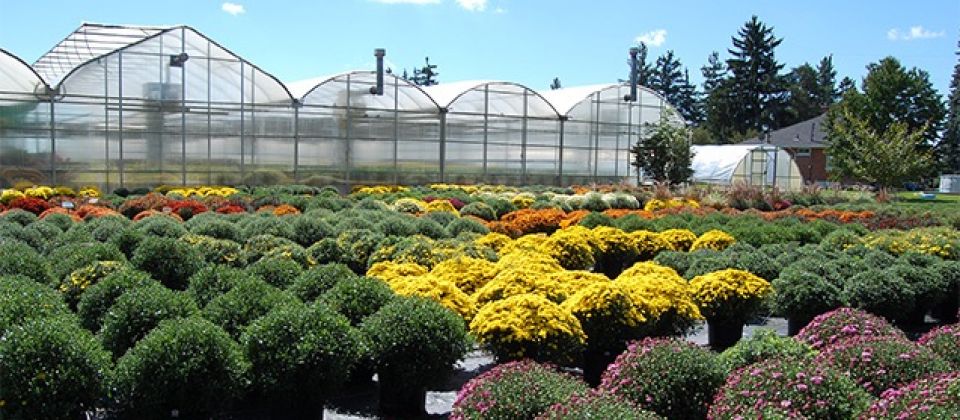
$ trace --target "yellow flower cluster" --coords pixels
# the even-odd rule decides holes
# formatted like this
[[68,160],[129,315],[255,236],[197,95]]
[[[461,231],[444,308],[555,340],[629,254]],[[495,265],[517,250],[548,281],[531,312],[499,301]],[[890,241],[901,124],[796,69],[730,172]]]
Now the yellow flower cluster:
[[491,232],[473,241],[475,244],[482,247],[488,247],[499,253],[509,245],[513,243],[513,239],[506,235],[494,232]]
[[523,192],[515,195],[510,199],[511,203],[519,209],[523,209],[528,208],[533,204],[535,200],[535,196],[530,193]]
[[529,357],[561,364],[573,363],[587,339],[577,318],[559,305],[541,296],[530,294],[520,294],[482,306],[469,325],[472,333],[480,342],[490,345],[499,360],[517,359]]
[[711,230],[706,232],[696,239],[691,245],[689,249],[691,251],[695,251],[701,249],[706,249],[718,251],[721,251],[725,249],[736,242],[735,238],[731,235],[725,232],[718,230]]
[[644,210],[652,212],[655,211],[672,208],[686,207],[694,209],[701,207],[697,201],[690,199],[684,199],[672,198],[667,200],[653,199],[647,202],[644,206]]
[[691,231],[686,229],[668,229],[659,233],[660,238],[669,243],[673,250],[678,251],[688,251],[697,239],[697,235]]
[[55,195],[54,189],[48,186],[36,186],[24,189],[24,194],[29,197],[40,198],[46,200]]
[[67,296],[74,303],[87,288],[96,282],[110,274],[120,270],[124,267],[124,263],[119,261],[98,261],[75,270],[68,275],[61,283],[59,287],[60,292]]
[[763,279],[746,271],[735,269],[726,269],[695,277],[690,282],[693,298],[700,308],[701,312],[708,320],[719,319],[744,321],[753,315],[763,301],[772,291],[770,283]]
[[409,277],[421,276],[430,272],[427,268],[418,264],[407,262],[381,261],[374,264],[366,271],[366,276],[370,277],[377,278],[391,285],[404,280]]
[[357,186],[352,189],[352,193],[363,194],[385,194],[399,192],[405,192],[410,191],[408,187],[396,185],[379,185],[377,186]]
[[621,284],[633,296],[635,301],[643,305],[647,317],[657,320],[668,318],[671,323],[679,320],[690,322],[703,319],[698,307],[694,300],[690,286],[676,271],[671,268],[662,266],[652,262],[639,262],[626,270],[614,281]]
[[665,239],[661,235],[657,233],[644,230],[638,230],[629,234],[637,247],[639,260],[646,260],[653,259],[659,252],[667,250],[674,250],[675,248]]
[[501,271],[491,280],[477,291],[474,296],[477,303],[481,307],[485,304],[517,295],[526,294],[536,294],[544,297],[554,302],[560,303],[567,298],[567,290],[556,281],[545,275],[546,273],[536,267],[528,268],[515,268]]
[[436,191],[444,191],[459,190],[469,194],[472,194],[480,191],[480,187],[473,185],[444,184],[430,184],[429,188]]
[[598,324],[608,326],[620,325],[631,328],[636,328],[648,320],[634,301],[633,297],[622,284],[607,281],[605,282],[596,282],[582,289],[575,293],[562,303],[561,307],[569,311],[580,320],[582,324]]
[[601,256],[618,256],[626,260],[632,260],[640,253],[634,238],[629,234],[617,228],[605,226],[599,226],[593,229],[593,236],[596,240],[598,254],[597,256],[598,260]]
[[863,242],[867,247],[885,250],[890,253],[897,255],[909,252],[914,252],[934,255],[948,259],[960,259],[958,252],[960,245],[960,231],[946,227],[933,227],[931,228],[918,228],[907,231],[893,230],[887,230],[871,233],[863,238]]
[[590,243],[590,238],[569,231],[561,230],[555,233],[541,242],[537,248],[538,251],[547,255],[558,261],[563,268],[570,270],[584,270],[592,268],[595,261],[593,248]]
[[584,288],[596,283],[609,283],[610,279],[604,275],[583,270],[563,270],[549,273],[546,275],[551,281],[555,281],[567,296],[571,296]]
[[0,203],[7,204],[12,201],[18,198],[22,198],[26,196],[23,192],[15,189],[4,189],[0,195]]
[[473,294],[495,277],[497,270],[495,264],[489,261],[482,259],[463,256],[458,256],[441,262],[434,267],[431,274],[440,278],[454,282],[464,293]]
[[450,281],[430,274],[413,277],[408,277],[403,280],[390,284],[392,289],[400,296],[419,296],[434,300],[443,306],[455,312],[469,322],[476,312],[476,306],[472,298]]
[[413,198],[401,198],[392,203],[392,210],[403,213],[416,214],[426,212],[427,208],[427,202]]
[[243,252],[243,248],[234,242],[203,235],[187,234],[179,239],[193,246],[200,251],[208,262],[227,265],[242,265]]
[[177,188],[168,190],[165,196],[178,196],[186,198],[191,197],[206,197],[210,196],[223,197],[228,197],[239,192],[238,189],[230,187],[218,187],[202,186],[204,187],[186,188]]
[[438,199],[426,204],[426,212],[447,212],[459,216],[459,211],[447,200]]

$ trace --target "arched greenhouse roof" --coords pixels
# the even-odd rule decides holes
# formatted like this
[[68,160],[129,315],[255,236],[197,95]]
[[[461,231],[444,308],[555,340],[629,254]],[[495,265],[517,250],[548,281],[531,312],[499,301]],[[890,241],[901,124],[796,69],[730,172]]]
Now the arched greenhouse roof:
[[[189,98],[192,94],[207,96],[209,88],[212,101],[238,101],[242,87],[250,92],[243,102],[258,103],[293,103],[293,98],[286,86],[275,77],[227,49],[193,28],[183,25],[164,28],[148,28],[117,26],[106,28],[98,33],[101,49],[91,49],[73,56],[63,53],[50,54],[62,49],[60,44],[35,63],[53,69],[51,74],[59,80],[56,89],[62,94],[87,93],[91,90],[102,89],[104,83],[117,81],[120,74],[104,74],[104,63],[118,59],[122,54],[124,83],[141,80],[145,83],[161,82],[158,78],[165,67],[173,68],[172,57],[182,53],[187,53],[187,61],[183,65]],[[66,63],[72,63],[87,58],[63,75],[60,70],[66,66],[55,67],[51,64],[43,64],[62,60]],[[136,91],[124,96],[140,95],[140,91]],[[91,24],[85,24],[81,29],[88,28]],[[65,42],[77,35],[76,31]],[[68,45],[78,42],[69,40]],[[124,40],[133,42],[123,44]]]
[[776,146],[761,144],[748,145],[736,144],[734,145],[708,145],[692,146],[693,157],[691,165],[693,170],[692,181],[728,185],[738,181],[753,185],[769,186],[774,185],[787,189],[799,189],[803,183],[801,174],[795,161],[786,150]]
[[47,90],[48,86],[41,75],[38,74],[34,69],[21,59],[8,51],[0,49],[0,92],[8,95],[22,93],[33,95],[43,93]]
[[369,89],[376,86],[376,71],[357,70],[331,75],[292,82],[287,85],[291,93],[305,105],[338,106],[346,106],[346,92],[349,84],[350,91],[361,94],[355,98],[351,97],[352,107],[361,104],[363,108],[379,109],[393,109],[418,111],[439,112],[439,106],[422,88],[408,81],[388,73],[384,75],[384,84],[383,95],[370,94]]
[[32,66],[52,85],[56,85],[68,74],[79,66],[91,60],[140,41],[168,29],[164,27],[109,25],[90,23],[83,23],[80,27],[62,40],[36,61]]
[[[574,117],[575,111],[578,107],[595,103],[598,94],[601,101],[612,103],[621,102],[626,103],[622,98],[630,92],[630,85],[625,84],[600,84],[570,87],[547,91],[543,93],[543,97],[547,99],[560,114],[566,117]],[[671,110],[674,122],[683,123],[682,119],[674,107],[661,95],[657,92],[644,86],[638,86],[638,99],[634,104],[649,107],[657,107],[662,106]]]
[[[559,119],[560,115],[554,107],[538,92],[520,84],[502,81],[476,80],[445,83],[424,88],[425,92],[442,108],[454,113],[469,113],[508,116],[525,116],[539,118]],[[526,97],[526,112],[524,108],[524,97]]]

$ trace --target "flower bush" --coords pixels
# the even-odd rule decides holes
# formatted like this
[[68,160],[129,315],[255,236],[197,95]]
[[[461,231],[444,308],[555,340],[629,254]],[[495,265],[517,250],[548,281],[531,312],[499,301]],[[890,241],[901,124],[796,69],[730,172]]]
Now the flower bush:
[[644,315],[649,319],[648,333],[653,336],[661,336],[682,335],[691,329],[696,322],[703,319],[701,312],[693,298],[692,290],[689,284],[674,271],[667,267],[660,266],[652,262],[644,262],[636,264],[622,273],[615,281],[623,286],[643,308]]
[[689,249],[691,251],[696,251],[702,249],[709,249],[719,251],[723,250],[736,242],[736,239],[731,235],[719,230],[710,230],[699,236],[691,245]]
[[917,342],[924,347],[928,348],[953,366],[954,370],[960,370],[960,327],[957,323],[938,327],[928,332],[919,338]]
[[110,274],[121,270],[127,268],[124,262],[116,261],[98,261],[79,269],[75,270],[61,281],[58,290],[64,295],[66,300],[72,307],[76,307],[81,294],[89,287]]
[[429,273],[435,276],[453,282],[465,293],[472,294],[485,285],[494,278],[497,272],[496,267],[493,263],[484,259],[474,258],[466,256],[456,256],[456,257],[444,260],[435,266]]
[[773,308],[775,313],[788,318],[797,320],[802,323],[807,322],[816,316],[845,305],[842,295],[842,290],[822,276],[802,269],[786,269],[778,277],[772,281],[773,292]]
[[861,414],[862,419],[919,419],[923,418],[936,419],[943,419],[955,417],[960,410],[960,372],[951,372],[921,378],[899,388],[888,389],[881,394],[880,398]]
[[691,247],[698,237],[692,231],[685,229],[668,229],[659,233],[659,236],[668,243],[669,243],[672,249],[678,251],[689,251]]
[[930,350],[902,338],[888,337],[870,337],[860,336],[845,339],[823,349],[817,357],[817,362],[829,364],[845,372],[871,394],[878,397],[884,390],[902,385],[927,375],[950,371],[950,365]]
[[150,283],[149,287],[131,288],[118,297],[104,316],[101,329],[99,335],[106,349],[112,352],[115,357],[119,357],[154,328],[163,320],[188,317],[198,313],[197,305],[188,295],[170,290],[157,283]]
[[264,315],[274,308],[286,304],[297,301],[296,297],[278,289],[257,278],[242,278],[229,291],[211,300],[202,310],[202,316],[220,327],[234,337],[239,337],[243,329],[256,319]]
[[69,315],[69,310],[57,292],[28,278],[21,276],[5,276],[0,276],[0,337],[2,337],[5,331],[17,325],[35,318],[49,318]]
[[90,333],[77,325],[75,319],[68,317],[43,317],[29,320],[0,334],[3,338],[0,342],[0,413],[11,418],[80,418],[85,411],[93,410],[97,402],[104,394],[106,376],[110,369],[110,356]]
[[748,338],[741,339],[738,343],[722,352],[719,356],[719,360],[727,372],[732,372],[740,368],[774,358],[806,358],[811,360],[817,353],[813,348],[806,344],[788,337],[782,337],[773,330],[769,329],[758,329]]
[[863,242],[866,246],[884,250],[892,254],[898,255],[908,252],[915,252],[936,255],[948,259],[958,259],[960,255],[958,248],[960,244],[960,234],[957,230],[946,227],[935,227],[931,228],[919,228],[906,231],[888,230],[872,233],[863,237]]
[[480,343],[490,349],[499,362],[528,358],[538,361],[569,365],[576,361],[587,339],[580,323],[575,316],[554,303],[541,296],[532,294],[519,294],[483,305],[470,323],[470,330]]
[[598,282],[585,287],[573,294],[561,304],[561,308],[573,314],[580,322],[582,328],[587,337],[587,344],[588,348],[603,350],[611,349],[621,351],[627,340],[639,338],[643,334],[645,325],[648,320],[641,311],[641,306],[636,303],[630,293],[620,283],[606,282]]
[[845,307],[822,314],[816,317],[796,335],[796,339],[809,345],[813,348],[819,350],[832,345],[843,339],[859,336],[870,337],[888,337],[905,338],[902,331],[894,327],[886,320],[861,310]]
[[692,296],[704,317],[709,321],[721,324],[742,324],[757,313],[772,290],[769,282],[748,272],[734,269],[726,269],[693,278],[690,282]]
[[637,230],[629,234],[636,244],[638,251],[638,260],[643,261],[652,260],[658,254],[663,251],[671,250],[675,250],[672,244],[659,234],[644,230]]
[[188,279],[203,266],[203,260],[199,252],[186,243],[175,239],[149,236],[138,245],[131,259],[131,263],[138,268],[150,274],[164,285],[173,289],[182,290],[186,288]]
[[[549,365],[542,365],[529,360],[522,360],[497,365],[492,369],[470,380],[460,389],[454,402],[449,420],[524,419],[531,420],[550,409],[554,404],[564,404],[573,396],[586,394],[589,388],[586,384],[571,375],[559,372]],[[619,418],[617,417],[597,417],[601,418]]]
[[254,394],[264,405],[282,410],[288,407],[302,406],[314,413],[323,407],[323,402],[336,392],[347,379],[349,372],[360,356],[361,337],[346,318],[323,305],[304,306],[300,302],[278,307],[252,323],[241,336],[240,342],[251,365],[252,386]]
[[595,271],[600,272],[611,278],[616,278],[625,268],[633,265],[637,260],[640,253],[635,240],[631,235],[612,227],[601,226],[593,229],[593,234],[596,239],[595,257],[596,261]]
[[478,305],[482,306],[492,302],[523,294],[536,294],[544,297],[556,303],[560,303],[568,297],[567,292],[557,281],[547,275],[560,270],[551,271],[543,270],[533,267],[501,270],[494,278],[474,293],[473,297]]
[[396,282],[390,286],[398,296],[419,296],[433,300],[461,316],[468,322],[472,319],[476,312],[477,308],[472,298],[461,290],[452,282],[429,274],[411,277]]
[[121,414],[130,418],[150,418],[177,410],[181,416],[210,416],[228,408],[240,398],[249,380],[249,362],[245,359],[242,349],[225,331],[208,321],[195,317],[163,321],[134,347],[119,359],[109,381],[112,395]]
[[707,418],[713,420],[728,420],[741,419],[747,413],[778,413],[773,418],[796,418],[801,415],[811,419],[852,419],[870,404],[871,397],[842,372],[831,367],[810,363],[804,359],[786,358],[773,358],[756,364],[746,366],[729,375],[713,399]]
[[664,418],[656,414],[639,408],[634,404],[624,399],[611,395],[599,393],[591,393],[585,396],[573,394],[568,401],[555,404],[539,415],[535,420],[575,420],[589,418],[610,419],[660,420]]
[[587,270],[593,267],[595,262],[593,246],[591,246],[592,236],[588,230],[582,230],[567,229],[557,231],[541,243],[538,247],[538,251],[550,256],[554,259],[564,268],[570,270]]
[[287,289],[304,302],[313,302],[339,282],[344,279],[354,279],[359,277],[344,265],[336,264],[325,264],[312,267],[300,274]]
[[715,355],[691,343],[674,339],[648,338],[641,341],[632,342],[629,346],[603,374],[600,391],[623,397],[646,409],[668,418],[704,418],[713,395],[723,382],[725,374]]
[[395,298],[395,293],[383,282],[372,278],[364,277],[347,277],[341,279],[320,297],[317,301],[329,306],[346,317],[355,326],[360,324],[369,316],[375,313]]

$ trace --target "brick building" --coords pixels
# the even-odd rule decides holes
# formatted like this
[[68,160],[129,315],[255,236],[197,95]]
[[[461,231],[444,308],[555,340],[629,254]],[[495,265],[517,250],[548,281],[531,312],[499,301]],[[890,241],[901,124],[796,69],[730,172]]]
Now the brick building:
[[827,150],[828,144],[823,126],[825,119],[825,113],[815,118],[773,131],[766,136],[746,140],[741,144],[756,144],[765,143],[784,148],[793,158],[800,170],[804,183],[813,183],[824,184],[828,182],[828,163]]

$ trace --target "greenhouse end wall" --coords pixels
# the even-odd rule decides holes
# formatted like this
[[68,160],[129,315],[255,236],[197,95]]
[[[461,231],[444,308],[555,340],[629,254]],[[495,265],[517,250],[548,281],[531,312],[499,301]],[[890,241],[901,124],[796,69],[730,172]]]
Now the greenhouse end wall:
[[104,189],[206,184],[278,184],[349,185],[378,183],[421,184],[436,182],[563,185],[621,181],[631,176],[629,148],[644,137],[644,124],[655,123],[670,107],[655,93],[642,88],[636,102],[622,100],[629,88],[618,84],[540,93],[518,84],[495,81],[452,83],[423,89],[388,73],[382,94],[372,94],[370,88],[376,86],[376,73],[369,71],[348,72],[308,83],[303,91],[292,88],[187,26],[147,31],[138,41],[89,59],[70,69],[46,70],[46,81],[25,63],[4,51],[0,60],[4,81],[0,81],[0,185],[8,187],[16,183],[99,186]]

